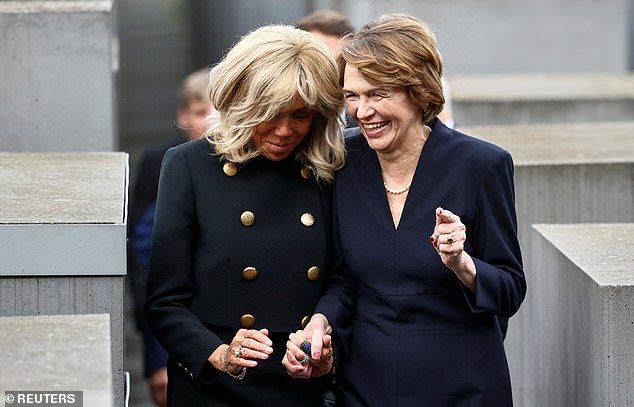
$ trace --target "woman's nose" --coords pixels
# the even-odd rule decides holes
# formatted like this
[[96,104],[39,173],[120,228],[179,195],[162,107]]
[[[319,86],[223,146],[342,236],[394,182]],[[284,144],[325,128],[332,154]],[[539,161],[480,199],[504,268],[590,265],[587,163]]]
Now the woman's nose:
[[374,110],[371,105],[369,100],[362,98],[358,101],[357,105],[357,109],[356,114],[357,118],[361,120],[366,119],[370,117],[374,114]]
[[292,133],[291,123],[289,118],[287,117],[281,117],[277,122],[275,126],[275,134],[282,137],[291,135]]

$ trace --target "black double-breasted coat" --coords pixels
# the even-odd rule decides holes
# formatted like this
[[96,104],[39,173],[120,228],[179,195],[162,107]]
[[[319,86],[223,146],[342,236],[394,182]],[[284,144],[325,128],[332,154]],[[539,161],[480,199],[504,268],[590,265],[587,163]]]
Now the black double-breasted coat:
[[[301,381],[291,379],[281,364],[288,334],[301,328],[302,320],[311,315],[321,293],[328,260],[329,232],[331,221],[331,198],[329,189],[317,183],[310,171],[290,158],[275,163],[260,156],[244,164],[232,164],[215,155],[208,141],[201,139],[169,149],[164,159],[161,172],[155,220],[145,316],[154,333],[170,355],[168,366],[168,399],[171,406],[216,405],[282,406],[287,405],[319,405],[322,391],[329,379]],[[275,352],[257,367],[248,369],[245,378],[239,382],[214,368],[206,360],[220,344],[229,343],[239,328],[269,329]]]

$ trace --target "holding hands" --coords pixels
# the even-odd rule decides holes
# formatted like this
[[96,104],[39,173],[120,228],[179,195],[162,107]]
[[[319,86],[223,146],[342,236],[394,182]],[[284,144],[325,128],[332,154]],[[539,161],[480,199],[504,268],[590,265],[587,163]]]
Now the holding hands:
[[461,221],[459,216],[452,213],[451,211],[438,207],[435,212],[435,225],[433,233],[429,239],[430,243],[435,247],[443,263],[454,272],[457,276],[471,291],[475,291],[475,283],[476,269],[473,260],[469,254],[464,251],[464,243],[466,239],[466,227]]
[[332,370],[334,362],[331,333],[332,330],[325,316],[321,314],[314,314],[305,328],[289,335],[286,353],[283,359],[282,363],[286,368],[289,375],[294,378],[300,378],[307,379],[311,377],[319,377],[328,373]]

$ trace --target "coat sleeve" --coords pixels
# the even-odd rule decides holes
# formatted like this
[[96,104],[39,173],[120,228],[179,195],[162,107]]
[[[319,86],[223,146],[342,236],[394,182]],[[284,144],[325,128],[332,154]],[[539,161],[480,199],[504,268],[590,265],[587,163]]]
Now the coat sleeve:
[[222,340],[203,325],[197,316],[188,309],[194,294],[194,282],[193,259],[195,255],[195,235],[198,228],[195,203],[195,191],[190,167],[183,148],[169,149],[164,159],[161,171],[152,243],[145,309],[145,317],[151,329],[161,344],[171,356],[196,377],[205,381],[214,379],[216,371],[207,361],[211,353],[222,344]]
[[464,293],[473,312],[488,312],[508,318],[517,312],[526,294],[526,285],[517,233],[517,224],[515,207],[514,172],[512,157],[507,151],[500,150],[486,172],[477,199],[475,219],[473,229],[466,233],[473,235],[471,239],[474,250],[471,254],[476,266],[476,286],[475,295],[464,288]]
[[327,283],[325,291],[318,303],[315,312],[324,314],[333,328],[333,333],[337,347],[337,359],[343,359],[348,351],[348,345],[351,328],[351,323],[356,307],[357,285],[356,281],[349,272],[343,257],[339,236],[338,217],[335,192],[333,195],[333,220],[332,243],[330,257],[330,271],[327,278]]

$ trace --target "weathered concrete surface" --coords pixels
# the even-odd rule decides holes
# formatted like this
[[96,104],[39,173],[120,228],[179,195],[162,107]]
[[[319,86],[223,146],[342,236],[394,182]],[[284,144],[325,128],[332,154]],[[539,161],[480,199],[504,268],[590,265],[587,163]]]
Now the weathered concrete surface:
[[[126,153],[0,153],[0,260],[0,275],[119,275],[125,272],[125,227],[128,170]],[[94,261],[107,256],[107,261]]]
[[516,205],[518,220],[518,234],[521,245],[528,288],[526,299],[517,315],[510,319],[508,335],[505,343],[511,372],[515,405],[533,407],[532,394],[524,383],[539,375],[539,369],[533,362],[536,350],[527,346],[524,339],[532,337],[532,327],[540,322],[535,319],[543,302],[548,300],[540,290],[535,288],[535,280],[540,271],[536,263],[543,254],[534,248],[531,239],[532,225],[536,223],[593,223],[634,222],[634,139],[631,135],[633,122],[606,124],[597,123],[582,125],[474,127],[461,129],[468,133],[490,141],[510,151],[514,158],[515,170]]
[[11,224],[109,224],[122,223],[125,212],[127,172],[127,156],[122,153],[99,152],[91,153],[0,153],[0,223]]
[[2,126],[2,135],[0,139],[0,151],[111,151],[115,149],[115,76],[113,72],[117,59],[113,30],[112,1],[0,1],[0,63],[2,74],[0,82],[0,122]]
[[112,372],[112,398],[116,406],[122,405],[124,393],[123,360],[123,305],[126,239],[128,172],[127,153],[0,153],[0,316],[26,316],[72,314],[109,314]]
[[[100,407],[113,407],[110,342],[110,326],[108,314],[84,315],[31,316],[27,317],[0,317],[0,358],[2,365],[0,372],[0,394],[4,395],[4,391],[43,391],[47,390],[70,391],[83,391],[83,406]],[[0,406],[5,406],[4,396],[0,400]]]
[[517,166],[559,165],[625,163],[631,163],[634,159],[634,121],[624,121],[622,122],[550,124],[512,125],[484,126],[461,126],[456,129],[468,134],[491,142],[510,151]]
[[531,401],[520,405],[543,406],[634,406],[634,275],[634,224],[613,223],[609,224],[536,224],[532,233],[533,246],[540,255],[536,260],[531,289],[538,294],[535,306],[530,308],[532,324],[525,327],[520,343],[531,356],[525,360],[524,371],[532,374],[522,376],[522,384]]
[[567,73],[565,74],[528,74],[448,75],[447,80],[451,89],[454,116],[458,126],[548,123],[577,123],[633,120],[634,107],[634,73]]

